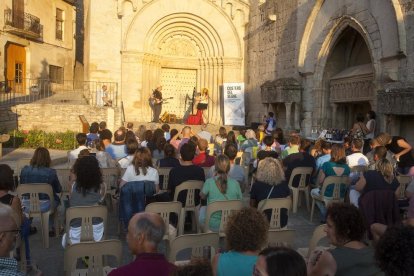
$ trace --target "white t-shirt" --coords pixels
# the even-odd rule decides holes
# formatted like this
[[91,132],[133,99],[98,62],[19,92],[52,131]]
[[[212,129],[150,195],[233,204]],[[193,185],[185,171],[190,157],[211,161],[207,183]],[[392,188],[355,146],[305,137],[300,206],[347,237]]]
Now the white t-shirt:
[[122,180],[126,182],[137,181],[152,181],[156,184],[154,185],[159,185],[159,178],[158,171],[152,167],[148,167],[147,170],[147,174],[145,175],[143,174],[141,168],[140,170],[140,174],[138,175],[136,174],[135,169],[133,165],[129,165],[126,170],[123,176],[122,175]]
[[76,149],[73,150],[69,152],[68,156],[69,160],[73,161],[74,160],[78,159],[78,156],[80,152],[84,149],[89,149],[85,146],[83,145],[81,146],[80,146]]
[[211,142],[212,136],[210,132],[203,130],[204,131],[200,131],[198,134],[198,136],[199,136],[204,139],[206,139],[210,144]]
[[346,159],[347,163],[350,168],[357,166],[368,166],[369,162],[368,158],[363,154],[359,152],[356,152],[346,157]]
[[125,169],[126,168],[130,165],[134,157],[134,155],[129,155],[125,157],[118,160],[118,162],[121,168]]

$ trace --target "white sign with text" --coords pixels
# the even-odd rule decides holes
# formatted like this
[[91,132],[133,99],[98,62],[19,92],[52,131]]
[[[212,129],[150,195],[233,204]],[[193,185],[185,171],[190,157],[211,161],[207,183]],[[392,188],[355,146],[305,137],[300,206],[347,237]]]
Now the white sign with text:
[[245,108],[244,87],[244,83],[223,83],[223,89],[224,119],[224,125],[245,126]]

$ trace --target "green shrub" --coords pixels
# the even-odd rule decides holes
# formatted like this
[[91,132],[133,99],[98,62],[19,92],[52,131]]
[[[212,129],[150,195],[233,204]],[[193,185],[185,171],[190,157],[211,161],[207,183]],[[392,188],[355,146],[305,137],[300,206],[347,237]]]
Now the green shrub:
[[40,130],[20,131],[15,130],[10,132],[9,133],[11,137],[9,141],[3,144],[3,147],[18,148],[20,147],[25,148],[36,148],[42,146],[51,149],[68,150],[72,150],[76,145],[75,132],[69,131],[63,133],[61,132],[54,132],[48,133]]

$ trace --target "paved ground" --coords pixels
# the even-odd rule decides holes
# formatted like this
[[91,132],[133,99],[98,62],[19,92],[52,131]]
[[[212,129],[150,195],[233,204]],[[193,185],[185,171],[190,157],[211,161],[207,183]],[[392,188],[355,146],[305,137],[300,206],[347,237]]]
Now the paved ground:
[[[30,246],[32,253],[32,259],[35,261],[46,276],[63,275],[63,265],[64,251],[61,245],[61,237],[55,238],[50,238],[50,248],[44,249],[42,245],[41,234],[39,230],[38,233],[30,237]],[[295,229],[296,231],[296,238],[294,248],[307,247],[314,228],[319,224],[317,223],[310,223],[309,218],[309,213],[304,206],[299,208],[297,214],[290,214],[288,228]],[[107,238],[112,239],[120,239],[123,243],[123,264],[129,263],[132,258],[128,250],[124,236],[118,236],[118,229],[117,216],[115,212],[111,212],[109,215]],[[14,150],[10,149],[3,149],[3,157],[0,161],[0,163],[7,163],[13,168],[15,168],[17,160],[21,158],[30,158],[35,150],[28,149],[18,149]],[[66,151],[51,150],[50,152],[55,164],[60,167],[65,163]],[[34,221],[34,225],[40,230],[40,226],[38,221]],[[315,216],[314,221],[319,221],[319,217],[316,213]],[[246,195],[244,202],[247,203],[248,199]]]

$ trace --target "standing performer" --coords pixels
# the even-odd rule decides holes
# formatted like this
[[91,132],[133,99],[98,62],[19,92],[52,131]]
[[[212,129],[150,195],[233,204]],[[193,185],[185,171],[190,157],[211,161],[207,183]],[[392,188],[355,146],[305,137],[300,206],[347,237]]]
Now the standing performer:
[[162,86],[160,85],[154,90],[150,99],[150,104],[153,110],[153,118],[152,122],[158,123],[159,121],[159,117],[161,113],[162,109],[162,99],[163,101],[162,94]]
[[200,115],[203,119],[204,123],[207,123],[207,119],[204,113],[204,110],[207,110],[208,106],[208,102],[209,98],[208,93],[208,89],[204,87],[200,95],[198,96],[197,101],[197,106],[196,104],[197,110],[197,114],[201,113],[201,115]]

